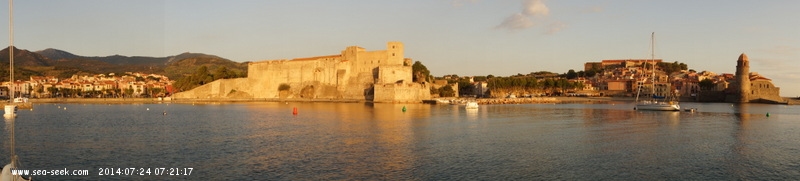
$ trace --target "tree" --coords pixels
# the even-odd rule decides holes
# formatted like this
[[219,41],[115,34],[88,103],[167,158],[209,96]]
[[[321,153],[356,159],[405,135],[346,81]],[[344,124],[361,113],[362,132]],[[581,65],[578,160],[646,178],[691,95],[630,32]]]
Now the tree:
[[160,79],[150,75],[149,75],[145,78],[148,80],[159,81]]
[[412,70],[413,74],[412,81],[415,82],[425,82],[428,80],[424,80],[430,75],[430,71],[427,68],[427,67],[423,65],[420,61],[415,61],[415,62],[412,66]]
[[702,90],[712,90],[715,85],[714,84],[713,80],[709,79],[705,79],[701,81],[698,84]]
[[215,80],[222,79],[232,78],[236,75],[231,75],[232,72],[229,72],[225,66],[221,66],[217,68],[213,75],[213,79]]
[[464,78],[465,79],[460,79],[458,82],[458,87],[459,93],[463,95],[468,94],[472,94],[473,92],[474,86],[470,83],[468,79]]
[[165,92],[166,91],[162,88],[157,88],[153,87],[155,88],[150,88],[148,89],[150,93],[151,96],[162,96],[161,94]]
[[133,90],[132,86],[129,86],[128,88],[124,90],[125,95],[128,96],[132,96],[134,92],[134,88]]
[[208,78],[211,77],[207,67],[206,66],[202,66],[198,68],[192,76],[192,77],[194,81],[192,82],[196,82],[200,84],[198,85],[203,85],[210,82],[209,80],[213,79],[213,76],[212,78]]
[[35,91],[37,94],[37,98],[40,98],[44,91],[44,86],[40,84],[35,87]]
[[56,96],[58,94],[58,90],[60,90],[56,87],[48,87],[47,90],[47,92],[49,92],[51,96],[52,98],[52,96]]
[[439,93],[440,97],[454,97],[455,95],[455,91],[454,91],[452,86],[448,85],[446,85],[444,86],[439,88]]
[[33,87],[29,84],[27,86],[27,92],[28,90],[27,95],[30,96],[32,91],[33,91]]
[[566,74],[566,78],[569,79],[573,79],[578,77],[578,74],[572,69],[570,69]]
[[440,93],[439,89],[436,89],[431,86],[430,89],[430,94],[435,95],[440,95],[439,91]]
[[[593,77],[597,74],[598,70],[593,69],[589,69],[591,70],[586,71],[585,77]],[[603,71],[598,71],[601,72]]]
[[291,87],[289,87],[291,86],[285,83],[283,83],[279,85],[278,90],[281,91],[286,91],[290,90]]

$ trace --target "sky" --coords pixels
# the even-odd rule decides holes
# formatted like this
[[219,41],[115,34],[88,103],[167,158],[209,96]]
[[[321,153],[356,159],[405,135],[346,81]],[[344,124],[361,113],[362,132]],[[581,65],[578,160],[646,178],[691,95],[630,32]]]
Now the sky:
[[[720,73],[734,73],[737,57],[745,52],[751,60],[751,70],[770,78],[781,90],[781,96],[800,97],[800,0],[749,1],[633,0],[327,0],[212,0],[78,0],[62,1],[40,0],[14,1],[14,44],[19,48],[33,51],[54,48],[85,56],[102,56],[115,55],[163,57],[188,52],[210,54],[241,62],[271,60],[339,54],[345,47],[355,45],[371,50],[384,50],[388,41],[404,42],[406,57],[423,63],[436,76],[455,74],[462,76],[477,75],[506,76],[541,71],[563,73],[571,69],[582,70],[584,62],[596,62],[606,59],[640,59],[650,57],[650,34],[655,31],[655,56],[669,62],[687,63],[690,69]],[[3,12],[1,24],[8,25],[8,3],[0,3]],[[8,35],[8,28],[0,28],[0,33]],[[8,44],[9,38],[1,38],[0,43]]]

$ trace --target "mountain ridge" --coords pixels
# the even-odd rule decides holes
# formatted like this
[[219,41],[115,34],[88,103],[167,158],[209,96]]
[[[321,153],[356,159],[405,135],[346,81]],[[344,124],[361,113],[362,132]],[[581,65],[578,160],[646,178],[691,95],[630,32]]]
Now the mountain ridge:
[[[15,61],[15,79],[20,80],[26,80],[30,76],[55,76],[61,78],[65,78],[75,74],[99,74],[133,72],[151,73],[165,75],[174,81],[188,75],[199,67],[204,66],[211,70],[221,67],[225,67],[229,70],[246,75],[247,67],[247,62],[237,62],[214,55],[199,53],[192,53],[186,52],[176,55],[161,57],[135,56],[114,55],[106,56],[89,56],[77,55],[67,51],[54,48],[49,48],[37,51],[31,51],[14,47]],[[0,80],[7,81],[9,76],[1,76],[2,75],[8,75],[8,47],[0,51],[0,76]]]

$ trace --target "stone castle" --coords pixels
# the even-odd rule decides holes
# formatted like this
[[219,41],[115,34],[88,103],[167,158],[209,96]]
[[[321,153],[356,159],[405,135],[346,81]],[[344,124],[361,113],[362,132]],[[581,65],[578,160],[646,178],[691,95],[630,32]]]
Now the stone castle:
[[262,61],[248,63],[248,78],[222,79],[206,84],[191,90],[175,94],[173,98],[216,99],[289,99],[324,100],[344,100],[386,102],[420,102],[425,99],[430,99],[430,88],[428,84],[412,82],[412,60],[404,57],[404,48],[402,42],[388,42],[386,50],[369,51],[357,46],[349,46],[339,54],[333,55],[302,58]]
[[725,99],[726,102],[741,103],[757,102],[762,103],[781,103],[786,102],[779,96],[780,89],[772,84],[771,80],[760,75],[754,72],[750,72],[749,64],[750,62],[746,54],[742,53],[737,60],[736,72],[734,81],[732,81],[726,92],[728,93]]

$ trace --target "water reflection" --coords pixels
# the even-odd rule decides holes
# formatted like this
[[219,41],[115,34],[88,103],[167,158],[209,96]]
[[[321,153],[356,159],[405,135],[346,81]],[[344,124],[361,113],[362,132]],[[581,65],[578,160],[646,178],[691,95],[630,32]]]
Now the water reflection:
[[681,112],[677,111],[670,111],[665,113],[667,117],[667,119],[669,123],[672,128],[678,128],[678,125],[679,127],[681,121],[680,118]]
[[[37,107],[36,114],[24,113],[18,130],[37,130],[18,132],[18,142],[36,146],[36,151],[17,146],[31,168],[51,169],[72,168],[172,166],[179,167],[195,167],[196,175],[176,179],[236,180],[257,178],[267,180],[579,180],[589,178],[600,180],[646,180],[650,178],[662,178],[678,180],[789,180],[800,175],[796,170],[800,152],[800,138],[796,134],[800,127],[796,122],[800,117],[777,114],[769,118],[744,113],[776,109],[769,106],[756,105],[733,107],[727,104],[710,104],[709,110],[724,111],[695,113],[634,111],[625,106],[570,104],[544,105],[483,105],[477,110],[466,110],[462,107],[448,105],[336,103],[245,103],[247,104],[161,105],[70,106],[68,111],[51,106]],[[6,122],[2,142],[7,147],[7,132],[10,122]],[[799,108],[787,108],[786,112],[800,112]],[[122,180],[133,180],[140,177],[118,177]],[[166,117],[160,114],[162,109],[170,112]],[[145,106],[156,112],[144,112]],[[300,114],[291,114],[296,106]],[[74,177],[52,177],[55,180]],[[101,180],[95,176],[86,180]]]
[[474,121],[478,119],[478,115],[479,109],[465,109],[467,117],[468,120],[473,121]]
[[[420,104],[390,104],[354,103],[350,104],[314,103],[290,103],[270,105],[256,104],[248,106],[254,110],[274,110],[265,113],[280,111],[279,115],[266,120],[274,123],[264,124],[262,120],[255,124],[264,129],[266,143],[273,143],[277,147],[269,147],[258,152],[266,154],[259,158],[266,164],[266,170],[273,170],[293,177],[275,177],[292,180],[325,180],[347,178],[371,178],[388,170],[410,170],[417,160],[411,146],[417,137],[414,127],[427,124],[427,119],[431,114],[431,106]],[[387,174],[388,178],[410,178],[410,175],[402,175],[408,172],[395,172],[395,174]],[[291,115],[291,109],[298,108],[298,115]],[[263,114],[256,114],[257,117],[264,117]]]
[[627,121],[632,119],[636,116],[637,112],[635,111],[625,110],[603,109],[584,109],[580,111],[584,114],[581,114],[582,118],[586,124],[606,123],[611,122],[618,122]]
[[2,144],[2,148],[0,148],[0,164],[4,164],[1,167],[10,162],[9,158],[10,144],[11,139],[10,134],[10,132],[15,119],[11,118],[13,119],[4,118],[5,123],[4,126],[2,136],[3,136],[0,140]]
[[750,118],[751,114],[749,108],[750,108],[750,104],[741,104],[733,105],[732,108],[734,109],[733,112],[736,116],[740,125],[741,126],[745,127],[748,125]]

